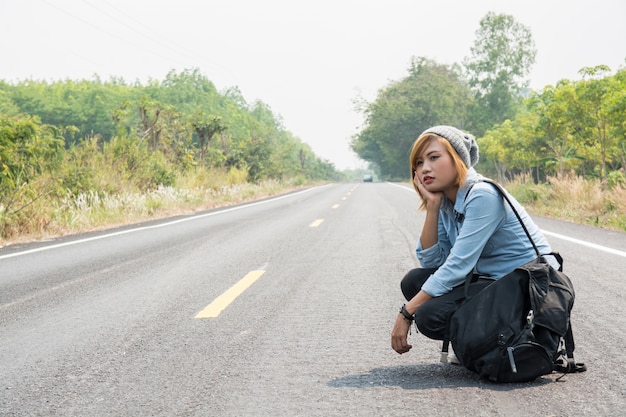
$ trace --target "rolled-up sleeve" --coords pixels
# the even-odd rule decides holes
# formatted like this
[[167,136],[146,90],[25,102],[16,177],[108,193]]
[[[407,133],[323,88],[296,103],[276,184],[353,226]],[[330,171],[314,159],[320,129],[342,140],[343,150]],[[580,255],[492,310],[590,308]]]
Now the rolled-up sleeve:
[[439,268],[444,263],[450,252],[451,246],[450,240],[446,230],[445,225],[442,219],[443,214],[440,214],[438,221],[438,240],[436,244],[428,248],[423,249],[420,239],[416,249],[416,256],[423,268]]
[[[440,265],[437,270],[422,286],[422,290],[434,297],[442,295],[450,291],[455,287],[463,283],[467,275],[472,272],[480,257],[485,246],[495,231],[504,220],[505,212],[502,200],[495,190],[481,188],[470,195],[465,203],[465,218],[454,243],[451,247],[445,259]],[[439,244],[420,252],[418,259],[421,255],[424,260],[434,260],[443,253],[441,248],[436,249]],[[437,253],[428,253],[431,249]]]

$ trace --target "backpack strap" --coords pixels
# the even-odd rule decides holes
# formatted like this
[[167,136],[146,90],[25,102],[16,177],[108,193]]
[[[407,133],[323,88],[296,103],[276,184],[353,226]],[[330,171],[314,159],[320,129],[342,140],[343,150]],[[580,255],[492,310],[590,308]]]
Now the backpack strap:
[[570,373],[576,373],[585,372],[587,369],[585,363],[575,361],[573,351],[574,353],[575,346],[572,329],[571,327],[571,323],[568,323],[568,328],[567,332],[564,337],[565,348],[565,352],[566,358],[555,361],[554,365],[555,371],[561,372],[565,374]]
[[[494,181],[486,178],[483,178],[479,181],[488,183],[494,186],[500,194],[508,204],[515,215],[532,245],[538,257],[541,255],[539,250],[536,244],[530,234],[520,215],[509,198],[507,194],[504,190],[501,185]],[[467,193],[469,195],[469,189]]]

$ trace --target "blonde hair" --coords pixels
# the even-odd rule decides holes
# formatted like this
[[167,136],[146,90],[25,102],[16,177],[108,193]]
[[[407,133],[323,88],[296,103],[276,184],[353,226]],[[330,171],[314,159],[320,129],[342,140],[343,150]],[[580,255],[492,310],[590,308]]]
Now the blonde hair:
[[434,140],[436,140],[443,145],[446,150],[451,157],[455,166],[457,173],[457,177],[454,185],[459,187],[464,183],[468,168],[460,156],[447,139],[433,133],[425,133],[418,138],[414,143],[411,150],[410,157],[411,177],[413,186],[420,197],[422,201],[420,208],[421,209],[425,208],[426,201],[419,191],[413,180],[417,166],[417,162],[420,157],[425,151],[427,146]]

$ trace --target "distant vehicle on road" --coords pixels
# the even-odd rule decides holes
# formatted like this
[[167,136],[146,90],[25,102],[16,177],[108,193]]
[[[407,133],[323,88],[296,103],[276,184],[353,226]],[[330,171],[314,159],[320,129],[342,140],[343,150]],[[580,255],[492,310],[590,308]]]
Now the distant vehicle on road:
[[365,174],[363,178],[363,182],[373,182],[373,177],[371,175]]

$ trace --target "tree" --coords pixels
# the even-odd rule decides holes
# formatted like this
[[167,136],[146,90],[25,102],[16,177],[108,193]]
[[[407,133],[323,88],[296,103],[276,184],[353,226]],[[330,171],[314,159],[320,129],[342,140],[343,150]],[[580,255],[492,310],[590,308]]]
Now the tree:
[[623,172],[626,167],[626,118],[623,116],[626,115],[626,68],[618,70],[614,77],[614,86],[611,90],[607,105],[608,115],[612,135],[616,138],[615,153],[615,158],[619,163]]
[[599,155],[600,165],[599,175],[602,180],[606,178],[608,156],[612,148],[617,145],[616,137],[611,134],[610,123],[610,109],[611,103],[610,98],[619,87],[614,78],[605,76],[611,69],[603,64],[599,66],[582,68],[579,72],[585,78],[576,84],[577,106],[577,120],[582,123],[578,133],[584,135],[589,147]]
[[250,109],[250,116],[246,118],[248,128],[250,133],[248,138],[245,142],[243,157],[248,168],[249,178],[253,181],[257,181],[262,178],[271,176],[274,170],[272,166],[272,161],[270,157],[273,151],[275,142],[281,127],[281,123],[273,113],[269,106],[261,101],[256,101]]
[[198,137],[199,146],[201,155],[200,156],[201,161],[205,162],[205,157],[208,145],[215,134],[223,132],[227,128],[222,123],[221,117],[213,115],[205,115],[201,113],[196,113],[193,118],[191,123]]
[[10,96],[10,92],[6,91],[12,88],[5,83],[0,81],[0,114],[10,116],[14,116],[19,114],[19,109],[17,105],[13,101]]
[[[58,126],[65,136],[65,143],[70,148],[96,137],[98,146],[103,147],[115,141],[111,148],[118,151],[128,149],[131,154],[126,160],[137,161],[136,155],[146,158],[142,166],[148,163],[148,159],[169,164],[182,170],[200,163],[208,167],[235,167],[246,170],[253,181],[290,175],[306,175],[310,171],[294,168],[297,154],[302,142],[285,131],[280,118],[272,113],[268,106],[259,101],[249,106],[237,87],[230,87],[222,93],[196,68],[180,72],[170,71],[163,82],[151,80],[145,85],[138,83],[129,86],[117,78],[103,83],[97,76],[92,80],[47,82],[29,80],[13,85],[0,81],[0,114],[10,115],[23,113],[37,115],[45,125]],[[307,155],[307,167],[323,163],[312,152]]]
[[420,133],[431,126],[439,124],[451,124],[462,128],[466,125],[468,105],[472,102],[469,91],[456,69],[424,58],[414,58],[409,69],[409,76],[380,91],[375,101],[365,108],[366,127],[352,139],[351,146],[360,158],[376,165],[380,169],[379,176],[385,178],[405,178],[411,175],[408,171],[408,157],[412,144]]
[[219,114],[221,105],[222,98],[211,81],[207,78],[197,69],[188,69],[178,73],[174,71],[170,71],[162,83],[155,82],[147,88],[147,93],[155,99],[173,106],[180,112],[185,115],[190,116],[199,111],[208,114]]
[[473,110],[473,116],[474,124],[471,129],[478,136],[482,136],[483,132],[490,127],[514,116],[520,93],[528,84],[526,77],[535,61],[536,51],[533,38],[529,29],[509,15],[490,12],[480,21],[480,26],[476,34],[476,39],[471,49],[471,56],[464,59],[465,70],[469,84],[473,91],[477,106]]
[[62,131],[52,126],[42,124],[38,118],[33,116],[17,116],[9,117],[0,115],[0,237],[4,234],[5,226],[8,218],[24,209],[41,196],[37,191],[30,187],[30,183],[41,174],[55,166],[59,161],[63,146]]
[[[72,125],[76,129],[64,130],[66,146],[70,146],[83,137],[99,135],[108,141],[115,133],[116,121],[112,116],[119,103],[130,98],[133,89],[116,81],[103,83],[98,79],[93,81],[84,80],[80,81],[67,80],[51,83],[30,80],[22,82],[12,89],[11,98],[21,112],[38,116],[44,124],[67,127]],[[81,136],[76,136],[77,131]]]
[[566,169],[576,168],[582,159],[577,153],[578,144],[576,140],[576,132],[580,130],[580,122],[576,116],[575,108],[576,98],[575,85],[568,80],[561,80],[554,86],[548,85],[540,92],[533,95],[528,101],[529,107],[537,117],[536,132],[538,147],[543,154],[540,160],[548,170],[562,176]]
[[159,144],[161,135],[161,127],[159,124],[159,118],[163,109],[159,103],[144,95],[138,104],[138,109],[142,128],[141,136],[142,140],[146,138],[148,139],[149,148],[153,151],[155,151],[159,148]]

